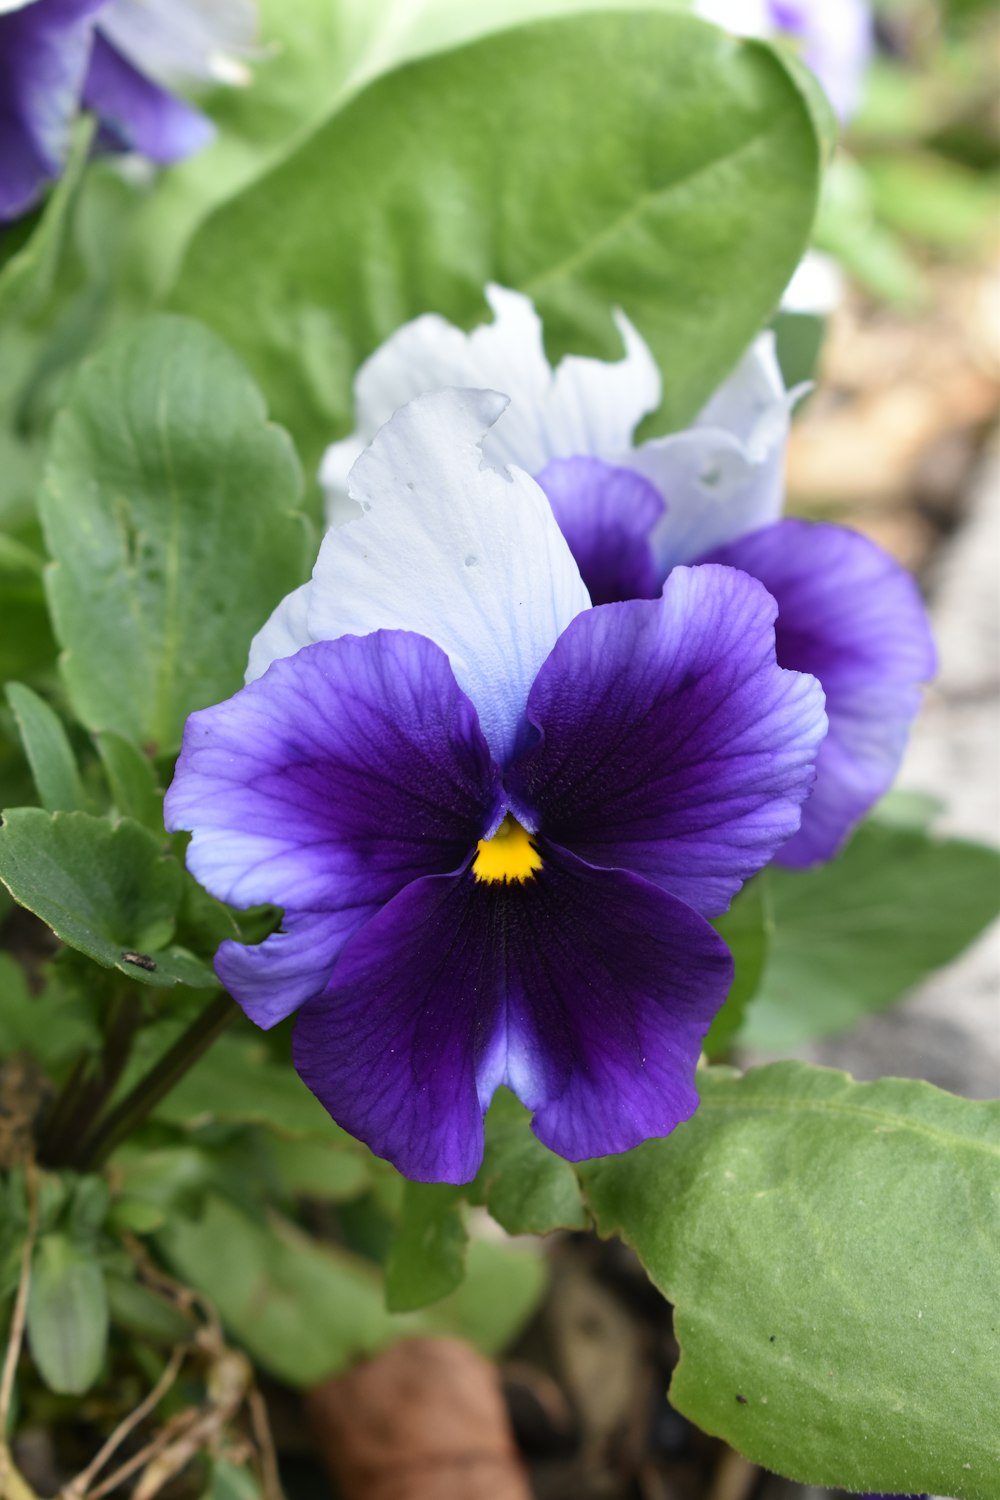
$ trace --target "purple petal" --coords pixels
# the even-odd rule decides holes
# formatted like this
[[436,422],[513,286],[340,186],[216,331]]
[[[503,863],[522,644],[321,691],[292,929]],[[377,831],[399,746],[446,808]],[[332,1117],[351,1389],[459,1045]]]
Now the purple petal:
[[502,814],[498,784],[474,709],[457,685],[444,652],[418,635],[381,631],[370,636],[318,643],[273,664],[266,674],[227,701],[191,715],[166,808],[167,828],[193,831],[187,865],[212,894],[239,907],[271,902],[285,908],[285,929],[254,948],[224,943],[217,957],[218,973],[257,1024],[271,1025],[326,987],[337,952],[350,934],[406,884],[422,876],[456,869]]
[[937,664],[928,618],[914,581],[907,572],[870,540],[839,526],[786,519],[712,552],[711,560],[739,568],[759,579],[777,601],[779,615],[776,629],[778,660],[785,667],[815,675],[824,687],[830,728],[818,758],[816,786],[803,811],[801,830],[779,851],[778,862],[800,868],[832,857],[857,822],[890,787],[898,768],[911,724],[921,703],[921,684],[932,678]]
[[180,160],[205,146],[215,135],[214,127],[207,118],[183,100],[162,88],[139,71],[98,32],[95,41],[84,90],[84,103],[99,116],[105,132],[119,149],[135,151],[158,163],[167,164]]
[[535,477],[550,501],[557,523],[570,548],[595,605],[635,598],[652,598],[660,591],[650,540],[651,531],[665,510],[663,500],[652,484],[637,473],[607,464],[596,458],[578,457],[553,460]]
[[496,1086],[506,1081],[535,1112],[534,1129],[547,1146],[573,1159],[626,1150],[652,1135],[666,1135],[698,1107],[694,1076],[702,1039],[731,982],[732,964],[726,947],[706,922],[660,889],[623,871],[596,871],[543,841],[544,869],[523,884],[476,883],[467,875],[422,880],[408,887],[356,934],[340,956],[328,994],[301,1010],[295,1029],[294,1062],[304,1080],[340,1124],[414,1180],[463,1182],[473,1177],[483,1157],[482,1115]]
[[610,605],[584,613],[567,628],[538,675],[528,703],[528,716],[541,732],[541,741],[520,760],[507,780],[517,813],[554,841],[595,865],[630,869],[655,881],[706,916],[722,912],[743,881],[762,867],[799,826],[800,808],[813,783],[816,754],[826,728],[821,689],[812,678],[777,668],[774,652],[774,602],[763,587],[732,568],[675,568],[659,600]]
[[79,106],[93,40],[93,15],[105,0],[37,0],[34,4],[0,15],[0,222],[16,218],[33,206],[48,182],[60,175],[69,149],[71,126]]

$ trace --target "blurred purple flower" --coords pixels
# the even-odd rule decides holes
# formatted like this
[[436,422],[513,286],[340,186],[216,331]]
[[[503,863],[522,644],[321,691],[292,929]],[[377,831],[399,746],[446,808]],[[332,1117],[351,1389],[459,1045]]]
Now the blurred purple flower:
[[73,123],[80,108],[92,111],[100,120],[102,146],[137,152],[158,163],[171,163],[196,151],[210,140],[215,130],[205,116],[172,92],[169,82],[213,77],[233,82],[237,76],[228,52],[245,50],[253,28],[254,10],[249,0],[230,0],[222,7],[199,0],[73,0],[0,0],[0,221],[13,220],[30,209],[65,166]]
[[508,403],[493,392],[465,390],[423,395],[396,412],[350,471],[357,519],[326,534],[312,580],[284,601],[253,642],[247,686],[228,701],[191,715],[166,806],[167,827],[193,831],[187,864],[213,895],[241,907],[268,901],[284,908],[283,928],[256,948],[227,941],[215,957],[219,977],[255,1022],[268,1027],[299,1008],[293,1052],[299,1073],[339,1123],[416,1180],[468,1181],[483,1157],[482,1116],[496,1087],[506,1083],[534,1113],[533,1130],[553,1150],[573,1159],[618,1152],[670,1131],[696,1109],[695,1070],[703,1037],[730,986],[731,958],[707,922],[796,829],[825,727],[822,693],[812,677],[777,667],[773,600],[758,582],[730,567],[676,568],[660,597],[594,607],[543,492],[523,470],[501,473],[484,462],[481,445]]
[[675,566],[709,561],[740,569],[763,582],[778,604],[777,647],[780,664],[817,676],[825,689],[830,728],[820,753],[816,786],[803,811],[802,826],[777,854],[779,862],[800,868],[832,857],[858,821],[891,786],[921,697],[920,687],[935,671],[935,653],[924,608],[912,578],[875,544],[843,527],[782,518],[784,457],[791,409],[798,394],[785,392],[770,335],[762,335],[686,431],[633,447],[634,428],[661,400],[660,376],[648,348],[627,319],[618,315],[626,357],[616,364],[569,356],[553,372],[545,356],[540,322],[529,298],[494,286],[486,291],[496,319],[468,334],[429,314],[401,328],[360,368],[355,386],[358,433],[327,450],[321,474],[334,524],[355,509],[346,499],[345,474],[355,455],[401,403],[422,391],[448,386],[491,387],[513,398],[484,445],[487,458],[498,467],[511,462],[533,474],[544,489],[595,603],[657,595]]
[[870,7],[865,0],[696,0],[696,13],[736,33],[755,36],[788,35],[799,42],[804,60],[818,77],[841,121],[848,120],[858,107],[866,71],[873,52],[873,28]]

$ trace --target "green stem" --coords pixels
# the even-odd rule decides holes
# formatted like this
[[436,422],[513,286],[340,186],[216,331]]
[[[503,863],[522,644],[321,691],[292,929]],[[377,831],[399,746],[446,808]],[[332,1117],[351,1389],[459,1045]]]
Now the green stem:
[[135,1130],[211,1045],[237,1014],[237,1008],[228,995],[222,994],[213,999],[203,1012],[151,1069],[89,1135],[82,1144],[77,1157],[77,1165],[83,1170],[94,1170],[103,1164],[114,1150]]
[[90,1058],[81,1059],[70,1075],[49,1119],[40,1148],[40,1158],[49,1165],[70,1165],[79,1148],[79,1143],[112,1093],[128,1061],[134,1036],[142,1015],[142,1003],[134,988],[115,992],[110,1002],[102,1052],[95,1073]]

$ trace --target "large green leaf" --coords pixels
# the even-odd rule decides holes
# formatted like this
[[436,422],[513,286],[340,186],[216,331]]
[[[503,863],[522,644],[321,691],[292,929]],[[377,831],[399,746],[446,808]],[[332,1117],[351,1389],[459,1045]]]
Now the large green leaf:
[[918,829],[871,822],[860,829],[839,859],[809,872],[770,870],[767,877],[771,909],[771,937],[763,979],[748,1009],[739,1040],[748,1045],[778,1051],[849,1028],[866,1014],[892,1005],[930,972],[955,958],[1000,912],[1000,853],[958,839],[937,839]]
[[661,426],[677,426],[692,416],[769,314],[808,239],[818,186],[820,146],[809,103],[782,61],[762,44],[739,42],[684,15],[640,11],[572,17],[509,30],[382,77],[343,107],[271,171],[212,215],[193,238],[175,293],[175,304],[214,325],[245,357],[312,467],[325,443],[351,424],[350,378],[359,361],[404,320],[431,308],[468,327],[485,317],[482,287],[491,279],[533,295],[543,316],[551,355],[573,349],[612,357],[621,351],[609,311],[620,304],[650,341],[666,375]]
[[683,1351],[670,1396],[682,1413],[767,1468],[814,1485],[892,1493],[925,1491],[976,1500],[993,1500],[1000,1490],[1000,1322],[1000,1104],[955,1099],[925,1083],[891,1079],[860,1085],[838,1072],[784,1062],[741,1075],[722,1069],[700,1073],[701,1108],[674,1136],[579,1169],[602,1234],[618,1233],[635,1248],[654,1282],[676,1306],[676,1331]]
[[5,812],[0,830],[0,879],[16,901],[46,922],[61,940],[107,968],[113,968],[141,983],[164,988],[178,983],[209,988],[217,985],[212,970],[181,948],[171,945],[183,879],[183,870],[158,839],[130,819],[115,823],[80,812],[50,814],[34,807]]
[[286,435],[268,423],[262,399],[236,358],[211,334],[186,320],[162,317],[139,323],[118,334],[80,373],[55,428],[40,502],[52,564],[46,575],[55,630],[63,647],[62,671],[74,709],[89,729],[116,731],[137,743],[175,749],[190,711],[228,696],[241,685],[250,639],[273,607],[304,575],[304,531],[293,510],[299,490],[298,465]]

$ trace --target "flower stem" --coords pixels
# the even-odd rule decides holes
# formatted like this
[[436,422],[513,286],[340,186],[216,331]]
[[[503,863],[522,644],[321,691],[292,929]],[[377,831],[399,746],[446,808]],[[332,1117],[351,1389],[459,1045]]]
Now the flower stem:
[[40,1144],[40,1159],[48,1165],[64,1165],[71,1162],[76,1153],[78,1144],[113,1091],[127,1063],[135,1033],[141,1019],[142,1002],[133,988],[118,990],[111,999],[101,1055],[96,1067],[90,1057],[82,1058],[73,1069],[51,1113]]
[[150,1070],[84,1140],[77,1155],[77,1165],[83,1170],[94,1170],[102,1165],[108,1157],[148,1116],[155,1107],[198,1060],[238,1013],[236,1005],[227,994],[219,994]]

